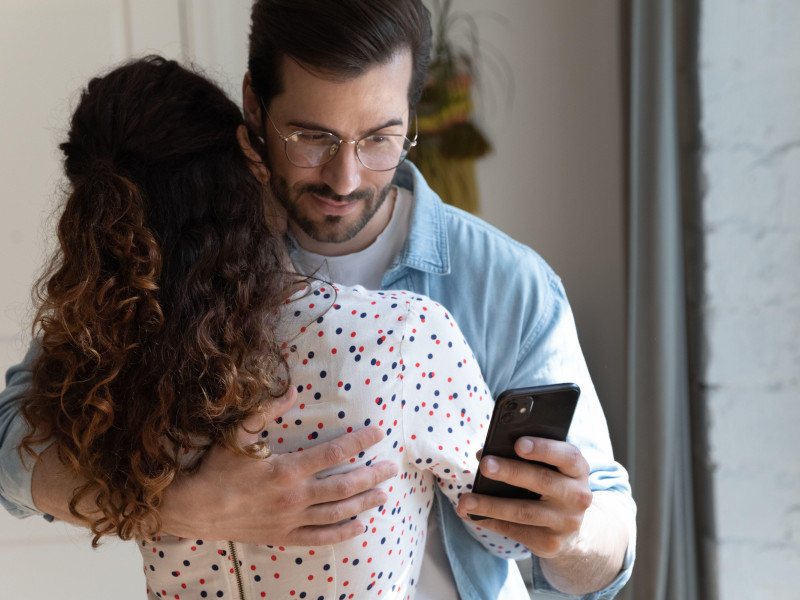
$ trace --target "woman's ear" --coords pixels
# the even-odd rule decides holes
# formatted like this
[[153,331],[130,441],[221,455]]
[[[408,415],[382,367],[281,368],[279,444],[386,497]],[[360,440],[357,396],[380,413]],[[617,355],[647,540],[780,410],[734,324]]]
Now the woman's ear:
[[265,184],[269,181],[270,175],[261,157],[251,145],[247,127],[243,124],[238,126],[236,134],[238,143],[247,158],[249,159],[252,171],[261,182]]

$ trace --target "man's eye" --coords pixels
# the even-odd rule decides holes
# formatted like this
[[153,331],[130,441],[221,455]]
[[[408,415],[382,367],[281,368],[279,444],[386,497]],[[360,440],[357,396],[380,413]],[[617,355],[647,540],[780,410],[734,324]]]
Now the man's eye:
[[365,145],[373,147],[384,145],[386,145],[392,142],[392,138],[388,136],[374,135],[364,139]]
[[298,141],[306,143],[320,144],[327,143],[331,143],[333,139],[331,135],[326,133],[320,132],[303,132],[296,135]]

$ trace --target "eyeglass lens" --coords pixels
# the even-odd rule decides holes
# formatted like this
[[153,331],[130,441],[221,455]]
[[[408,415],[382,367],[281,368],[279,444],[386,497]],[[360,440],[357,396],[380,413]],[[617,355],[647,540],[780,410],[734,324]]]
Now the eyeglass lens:
[[[301,167],[314,167],[319,166],[329,161],[338,153],[341,143],[338,137],[330,133],[322,132],[307,133],[303,132],[295,132],[286,139],[286,150],[287,158],[294,164]],[[363,165],[372,170],[390,170],[402,163],[412,143],[405,136],[394,134],[384,134],[368,136],[358,141],[356,149],[357,155]]]

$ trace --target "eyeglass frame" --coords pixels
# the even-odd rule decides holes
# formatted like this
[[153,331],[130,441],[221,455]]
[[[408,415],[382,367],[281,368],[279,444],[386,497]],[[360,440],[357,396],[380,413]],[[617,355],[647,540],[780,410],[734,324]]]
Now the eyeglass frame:
[[411,144],[400,161],[393,167],[386,169],[374,169],[363,163],[358,151],[358,143],[368,138],[375,136],[380,134],[371,133],[355,140],[344,140],[337,135],[329,131],[321,131],[317,132],[329,135],[338,140],[336,153],[330,154],[330,158],[316,165],[308,166],[298,165],[289,158],[288,149],[288,143],[290,138],[295,135],[305,133],[301,130],[296,130],[285,136],[280,131],[272,119],[262,100],[259,98],[262,110],[278,135],[284,142],[284,152],[287,159],[296,167],[310,169],[317,168],[330,162],[338,155],[342,144],[356,144],[355,149],[356,158],[363,167],[374,172],[385,172],[393,170],[402,165],[411,149],[417,145],[418,135],[418,119],[415,110],[411,109],[409,113],[414,112],[415,134],[413,140],[402,134],[382,134],[386,136],[402,137]]

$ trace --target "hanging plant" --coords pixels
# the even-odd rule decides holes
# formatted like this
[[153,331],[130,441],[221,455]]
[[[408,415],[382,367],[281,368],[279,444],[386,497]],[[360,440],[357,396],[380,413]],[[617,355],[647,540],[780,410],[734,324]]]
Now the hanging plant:
[[[416,163],[431,186],[444,201],[474,213],[480,211],[473,162],[492,151],[490,142],[473,121],[473,90],[479,80],[478,66],[481,58],[476,22],[473,16],[465,12],[453,11],[453,0],[433,0],[434,25],[432,58],[422,97],[417,107],[419,141],[411,158]],[[453,34],[456,30],[467,35],[467,46],[457,45]]]

